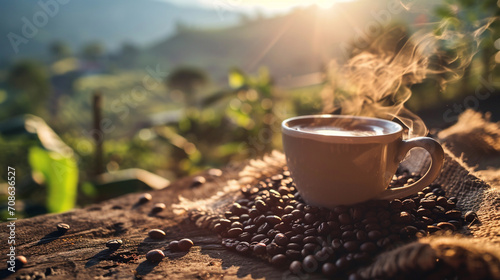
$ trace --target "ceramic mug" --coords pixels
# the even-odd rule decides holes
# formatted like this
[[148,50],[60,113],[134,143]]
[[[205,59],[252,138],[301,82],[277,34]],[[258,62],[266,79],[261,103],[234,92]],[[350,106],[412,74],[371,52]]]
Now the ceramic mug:
[[[288,167],[298,190],[302,197],[308,204],[330,208],[340,205],[349,205],[373,199],[388,199],[401,198],[416,193],[432,182],[439,174],[444,161],[444,152],[439,143],[431,138],[425,137],[420,137],[407,140],[403,140],[403,127],[397,123],[381,119],[365,117],[337,115],[310,115],[290,118],[282,122],[282,139]],[[409,185],[396,188],[388,188],[390,182],[395,174],[399,164],[405,157],[408,151],[417,147],[424,148],[430,154],[432,161],[429,169],[421,179]]]

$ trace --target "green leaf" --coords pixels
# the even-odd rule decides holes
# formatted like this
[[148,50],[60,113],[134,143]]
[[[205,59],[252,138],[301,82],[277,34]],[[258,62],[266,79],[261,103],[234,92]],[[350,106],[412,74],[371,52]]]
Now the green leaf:
[[66,156],[56,152],[46,150],[38,146],[32,146],[29,150],[28,160],[33,172],[41,173],[45,179],[47,187],[47,209],[51,212],[55,213],[67,211],[73,208],[76,200],[78,179],[78,170],[76,160],[71,156]]

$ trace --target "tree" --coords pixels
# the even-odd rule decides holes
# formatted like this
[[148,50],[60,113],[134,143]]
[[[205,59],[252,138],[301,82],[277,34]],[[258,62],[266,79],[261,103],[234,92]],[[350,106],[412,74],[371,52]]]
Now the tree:
[[104,53],[104,47],[101,43],[97,42],[91,42],[84,47],[83,50],[82,54],[85,59],[92,60],[96,60],[101,57]]
[[14,64],[7,75],[7,85],[9,86],[14,105],[9,108],[14,114],[30,113],[38,115],[43,115],[46,110],[45,106],[51,92],[51,87],[48,74],[45,68],[37,62],[32,60],[23,60]]
[[67,57],[71,55],[71,49],[68,44],[64,43],[66,42],[60,41],[59,40],[51,43],[49,47],[49,51],[52,56],[54,60],[58,60]]
[[200,88],[208,84],[208,78],[206,74],[203,70],[197,68],[189,67],[185,67],[174,70],[166,79],[166,83],[167,87],[171,90],[178,90],[185,94],[186,98],[188,104],[192,104],[193,101]]

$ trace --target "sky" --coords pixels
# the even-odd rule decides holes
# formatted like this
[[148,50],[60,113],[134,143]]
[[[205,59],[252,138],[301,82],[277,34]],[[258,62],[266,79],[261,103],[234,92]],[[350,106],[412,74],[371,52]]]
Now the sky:
[[296,7],[303,6],[309,6],[315,4],[323,8],[330,8],[334,3],[340,0],[162,0],[180,5],[210,8],[230,10],[244,12],[250,12],[258,10],[264,13],[269,14],[280,12],[288,11]]

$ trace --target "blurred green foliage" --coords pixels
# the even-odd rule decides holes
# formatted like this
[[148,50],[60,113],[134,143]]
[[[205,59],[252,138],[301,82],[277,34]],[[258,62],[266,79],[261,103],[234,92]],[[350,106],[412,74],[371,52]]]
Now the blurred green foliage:
[[37,146],[32,146],[29,151],[28,158],[32,172],[38,173],[42,175],[45,181],[45,185],[47,186],[46,205],[48,212],[57,213],[71,210],[75,205],[77,192],[78,178],[78,172],[79,172],[77,164],[73,157],[61,154],[54,151],[50,151]]

